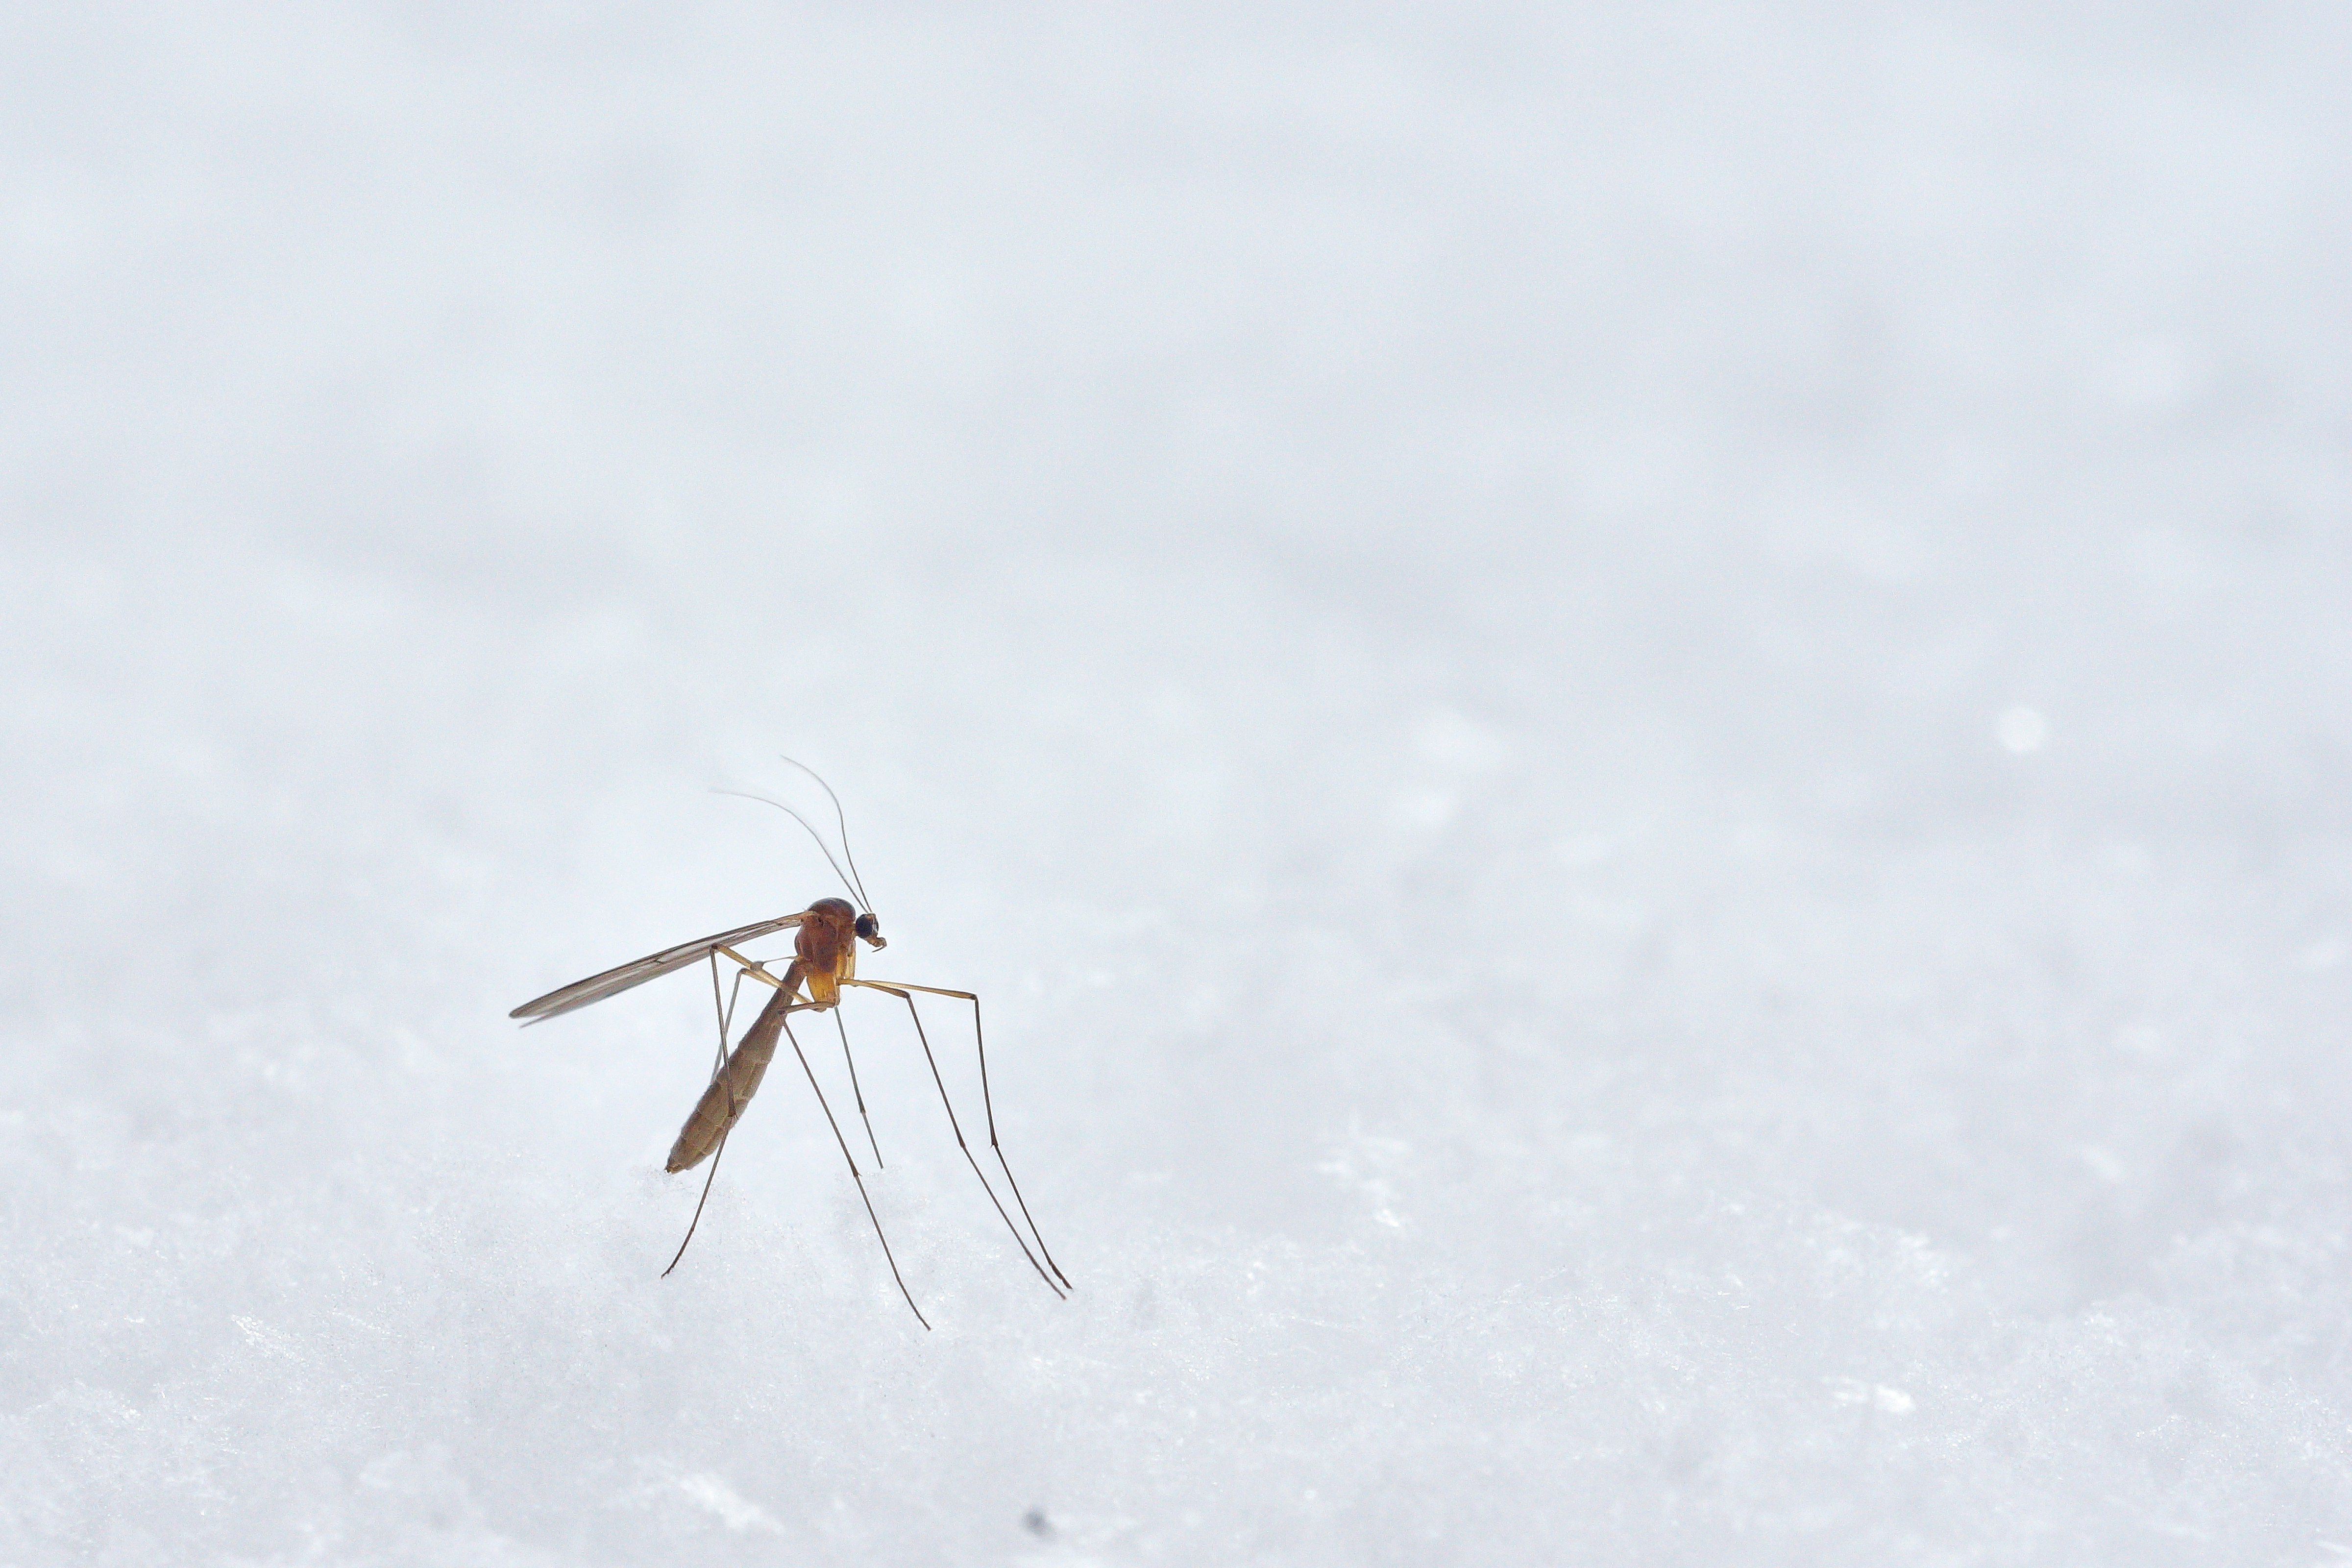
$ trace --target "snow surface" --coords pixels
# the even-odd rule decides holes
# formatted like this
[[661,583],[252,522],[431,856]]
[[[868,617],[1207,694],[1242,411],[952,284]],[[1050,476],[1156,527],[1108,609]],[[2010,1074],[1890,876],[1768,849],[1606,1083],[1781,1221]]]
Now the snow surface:
[[[0,1562],[11,1563],[2328,1563],[2352,1557],[2352,12],[2329,4],[1181,7],[23,4],[0,20]],[[1057,1304],[987,1210],[887,999],[849,1015],[887,1168],[870,1184],[932,1334],[899,1303],[822,1118],[782,1063],[730,1145],[694,1249],[661,1280],[698,1187],[659,1165],[709,1068],[708,983],[691,973],[524,1033],[506,1009],[589,971],[837,890],[789,822],[709,788],[795,791],[785,751],[832,775],[892,945],[866,972],[986,994],[998,1121],[1045,1237],[1079,1288]],[[932,1022],[968,1116],[977,1089],[945,1003]]]

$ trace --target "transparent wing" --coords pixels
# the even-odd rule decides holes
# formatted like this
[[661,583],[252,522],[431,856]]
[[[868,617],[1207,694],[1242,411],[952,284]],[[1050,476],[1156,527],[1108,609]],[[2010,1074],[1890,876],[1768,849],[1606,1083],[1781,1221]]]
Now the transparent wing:
[[541,1021],[602,1000],[704,959],[718,946],[742,943],[801,923],[804,913],[796,912],[684,943],[573,983],[513,1009],[509,1016],[530,1022]]

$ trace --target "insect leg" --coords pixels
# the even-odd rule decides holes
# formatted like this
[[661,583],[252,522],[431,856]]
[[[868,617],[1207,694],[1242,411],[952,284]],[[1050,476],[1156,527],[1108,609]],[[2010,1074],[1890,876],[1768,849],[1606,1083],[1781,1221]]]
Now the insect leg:
[[1028,1223],[1040,1250],[1066,1288],[1070,1283],[1051,1258],[1011,1172],[997,1137],[992,1116],[992,1102],[990,1099],[985,1057],[984,1036],[982,1026],[980,1002],[976,995],[968,995],[974,1008],[975,1038],[991,1144],[1024,1217]]
[[862,1094],[842,1018],[841,1009],[837,1006],[832,1009],[843,1046],[857,1108],[864,1122],[878,1171],[884,1167]]
[[908,1006],[924,1053],[932,1072],[960,1151],[963,1154],[1028,1261],[1058,1299],[1064,1293],[1031,1251],[1028,1242],[1001,1204],[966,1142],[912,998],[906,990],[867,983],[870,987],[898,996]]
[[[712,1081],[716,1082],[724,1064],[731,1017],[742,977],[740,970],[724,1006],[720,1006],[716,951],[709,955],[718,1034],[718,1054],[714,1061]],[[728,1137],[732,1127],[721,1134],[688,1231],[671,1262],[660,1276],[666,1279],[677,1267],[698,1227],[700,1215],[704,1210]]]
[[698,1226],[700,1215],[707,1201],[719,1163],[723,1154],[728,1134],[722,1133],[718,1146],[712,1156],[710,1168],[688,1231],[671,1262],[665,1269],[661,1277],[666,1279],[677,1266]]
[[723,1008],[719,1006],[717,953],[715,949],[709,956],[718,1029],[717,1055],[714,1059],[713,1081],[723,1068],[733,1012],[744,972],[740,970]]
[[790,1041],[841,1149],[876,1230],[893,1276],[910,1309],[928,1331],[930,1327],[920,1312],[898,1269],[887,1242],[853,1157],[810,1067],[786,1020],[780,1014],[779,1018],[786,1037]]
[[902,989],[969,1001],[974,1007],[975,1038],[992,1151],[996,1156],[1040,1253],[1065,1286],[1073,1289],[1045,1245],[1007,1163],[994,1128],[986,1067],[984,1040],[978,996],[971,993],[898,983],[883,983],[852,979],[844,983],[880,989]]

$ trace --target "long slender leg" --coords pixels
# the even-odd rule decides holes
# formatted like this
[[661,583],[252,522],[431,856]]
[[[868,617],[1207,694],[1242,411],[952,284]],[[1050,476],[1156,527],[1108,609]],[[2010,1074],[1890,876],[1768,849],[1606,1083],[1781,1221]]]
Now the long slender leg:
[[868,1135],[869,1144],[873,1151],[877,1171],[885,1168],[870,1123],[847,1039],[840,1008],[836,1006],[832,1010],[841,1039],[857,1108]]
[[810,1066],[786,1020],[780,1017],[785,1037],[790,1040],[836,1140],[876,1230],[893,1276],[910,1309],[928,1331],[930,1327],[920,1312],[898,1269],[884,1233],[849,1149]]
[[[724,1065],[732,1014],[740,991],[743,972],[740,970],[724,1005],[720,1005],[715,951],[710,959],[718,1037],[718,1054],[715,1059],[712,1079],[715,1083]],[[671,1262],[660,1278],[667,1278],[677,1267],[698,1227],[699,1217],[705,1207],[728,1137],[731,1132],[731,1126],[719,1139],[711,1157],[710,1166],[688,1231]]]
[[732,1016],[744,972],[739,971],[723,1007],[719,1004],[717,956],[715,950],[710,956],[711,977],[718,1026],[717,1053],[714,1059],[713,1080],[723,1068]]
[[992,1118],[992,1102],[990,1097],[979,997],[969,997],[974,1008],[975,1037],[991,1145],[1024,1216],[1037,1240],[1038,1247],[1066,1287],[1073,1288],[1051,1258],[1028,1210],[999,1142]]
[[[736,996],[730,993],[724,1005],[720,1006],[716,952],[710,955],[715,1013],[718,1030],[718,1044],[712,1077],[714,1083],[724,1065],[728,1037]],[[673,1258],[660,1277],[666,1279],[677,1267],[698,1227],[699,1217],[705,1207],[729,1134],[723,1133],[712,1155],[710,1166],[688,1231]],[[739,994],[742,975],[739,970],[734,990]]]
[[870,986],[899,997],[908,1006],[924,1053],[932,1072],[960,1151],[963,1154],[1028,1261],[1058,1299],[1065,1294],[1031,1251],[1027,1241],[1002,1205],[966,1142],[919,1017],[919,1014],[907,991],[885,985]]
[[[727,1002],[719,1005],[719,953],[710,954],[710,1009],[718,1017],[720,1045],[710,1067],[710,1080],[716,1085],[727,1066],[727,1034],[734,1026],[734,1005],[743,992],[743,968],[736,972],[736,982],[727,994]],[[694,1201],[694,1217],[687,1221],[687,1237],[670,1256],[670,1268],[660,1272],[667,1279],[680,1258],[687,1256],[687,1241],[694,1241],[694,1231],[703,1224],[703,1208],[710,1198],[710,1184],[719,1178],[719,1161],[727,1152],[727,1139],[734,1131],[734,1125],[719,1135],[719,1142],[710,1153],[710,1170],[703,1173],[703,1194]],[[760,978],[781,987],[781,984],[763,972]]]
[[671,1262],[664,1270],[661,1277],[666,1279],[677,1266],[698,1226],[700,1215],[707,1201],[719,1163],[723,1154],[728,1134],[722,1134],[718,1146],[712,1156],[710,1168],[688,1231]]
[[853,979],[843,983],[877,989],[916,991],[969,1001],[974,1007],[975,1037],[990,1143],[1037,1246],[1037,1250],[1065,1287],[1075,1289],[1051,1256],[1026,1205],[1001,1147],[993,1121],[985,1058],[984,1034],[981,1021],[980,1000],[975,994],[898,983],[884,983]]

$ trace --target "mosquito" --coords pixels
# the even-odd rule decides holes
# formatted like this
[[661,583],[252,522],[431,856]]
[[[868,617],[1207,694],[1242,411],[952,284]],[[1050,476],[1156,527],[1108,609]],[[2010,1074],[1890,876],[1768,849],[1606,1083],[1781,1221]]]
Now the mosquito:
[[[841,1151],[898,1288],[919,1323],[929,1328],[896,1264],[855,1156],[789,1021],[793,1013],[830,1012],[835,1018],[856,1104],[878,1172],[883,1162],[865,1105],[840,1009],[845,986],[893,995],[906,1005],[958,1146],[1032,1268],[1059,1299],[1072,1287],[1050,1255],[1019,1190],[999,1142],[989,1088],[979,996],[970,992],[857,977],[857,942],[878,952],[887,946],[849,848],[844,811],[831,786],[804,764],[784,758],[824,787],[835,808],[843,857],[836,860],[820,832],[794,808],[762,796],[742,795],[787,812],[810,834],[855,901],[824,896],[802,910],[688,942],[569,984],[511,1010],[527,1026],[585,1006],[701,962],[709,965],[719,1040],[710,1080],[667,1157],[668,1173],[684,1173],[709,1158],[710,1167],[689,1228],[663,1276],[675,1269],[696,1229],[727,1141],[761,1084],[781,1037],[790,1043]],[[1013,1221],[967,1142],[914,1000],[916,993],[971,1003],[989,1145],[1028,1233]],[[747,977],[772,988],[768,1002],[730,1050],[728,1042],[736,1000]],[[738,949],[787,929],[795,931],[793,960],[781,976]],[[721,1002],[719,959],[737,967],[733,984]]]

